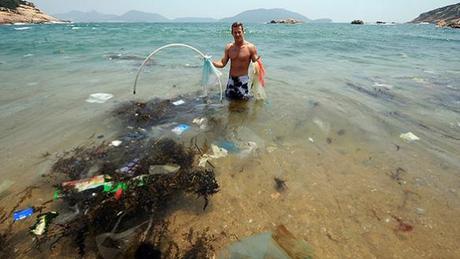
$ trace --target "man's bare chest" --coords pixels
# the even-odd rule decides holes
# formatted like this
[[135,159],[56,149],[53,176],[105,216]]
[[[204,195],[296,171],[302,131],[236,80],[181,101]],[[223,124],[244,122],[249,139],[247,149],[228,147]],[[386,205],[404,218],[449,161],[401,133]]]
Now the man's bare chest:
[[235,60],[240,60],[244,61],[249,60],[250,56],[250,53],[248,48],[247,47],[239,48],[234,47],[229,49],[229,55],[230,59]]

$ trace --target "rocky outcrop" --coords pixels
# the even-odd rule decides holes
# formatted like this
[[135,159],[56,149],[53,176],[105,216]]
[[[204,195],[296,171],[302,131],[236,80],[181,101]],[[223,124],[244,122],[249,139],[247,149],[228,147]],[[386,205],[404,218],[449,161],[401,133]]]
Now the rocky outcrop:
[[415,19],[410,22],[413,23],[424,23],[426,22],[435,24],[439,27],[444,27],[448,26],[454,28],[460,28],[460,3],[458,3],[433,10],[422,14]]
[[0,24],[28,23],[44,23],[63,22],[58,19],[54,17],[48,15],[44,13],[37,8],[31,3],[26,2],[21,4],[15,9],[11,9],[3,7],[0,7]]
[[454,19],[456,20],[451,20],[447,22],[446,20],[441,20],[435,23],[438,28],[448,27],[455,28],[460,28],[460,19]]
[[448,26],[452,28],[455,28],[460,29],[460,19],[457,20],[452,22],[448,25]]
[[299,24],[304,22],[302,21],[291,18],[286,18],[288,19],[282,19],[272,20],[271,19],[270,24]]
[[350,23],[352,24],[361,25],[365,23],[361,20],[354,20]]

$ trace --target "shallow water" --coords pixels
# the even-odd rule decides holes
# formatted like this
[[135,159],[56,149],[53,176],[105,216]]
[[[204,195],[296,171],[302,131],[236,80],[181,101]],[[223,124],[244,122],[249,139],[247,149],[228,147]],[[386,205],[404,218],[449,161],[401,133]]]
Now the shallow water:
[[[431,25],[355,26],[344,24],[306,24],[293,26],[277,25],[248,25],[246,39],[256,44],[266,66],[268,100],[264,103],[249,103],[246,108],[234,107],[226,102],[217,115],[222,124],[221,137],[238,143],[257,142],[258,149],[246,157],[236,154],[214,161],[221,191],[213,197],[207,212],[201,212],[202,202],[185,200],[175,205],[181,210],[172,210],[172,229],[178,240],[192,227],[202,229],[209,227],[218,238],[216,248],[238,238],[273,229],[276,225],[283,224],[296,235],[309,241],[319,258],[410,258],[414,257],[443,258],[460,257],[460,251],[456,243],[460,234],[460,202],[459,198],[460,140],[460,34],[458,30],[438,29]],[[227,24],[68,24],[64,25],[32,25],[27,29],[15,26],[0,26],[0,122],[1,205],[13,203],[14,194],[28,185],[41,183],[40,175],[49,171],[56,154],[103,136],[102,140],[112,140],[120,126],[110,115],[111,110],[124,101],[136,99],[148,100],[153,97],[170,98],[200,89],[201,61],[187,49],[171,49],[161,52],[141,76],[137,95],[133,96],[131,91],[137,69],[145,56],[158,47],[173,42],[187,43],[217,58],[221,56],[225,43],[232,41]],[[102,104],[84,102],[92,93],[110,93],[115,97]],[[287,189],[279,194],[274,187],[274,176],[286,180]],[[413,132],[420,140],[412,142],[403,141],[399,134]],[[398,230],[398,219],[413,226],[413,230],[406,232]],[[191,112],[190,119],[199,114]]]

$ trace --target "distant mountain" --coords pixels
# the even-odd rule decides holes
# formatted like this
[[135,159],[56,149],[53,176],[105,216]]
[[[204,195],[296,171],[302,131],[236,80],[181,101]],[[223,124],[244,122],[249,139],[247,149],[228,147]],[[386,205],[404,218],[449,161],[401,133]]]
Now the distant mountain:
[[117,21],[124,22],[168,22],[171,21],[167,18],[161,15],[154,13],[149,13],[138,11],[132,10],[122,15],[117,18]]
[[460,21],[460,3],[456,4],[455,4],[436,9],[422,14],[418,17],[410,22],[413,23],[419,23],[424,22],[433,23],[437,23],[443,20],[447,23],[452,23]]
[[177,22],[188,23],[188,22],[193,23],[207,23],[218,22],[218,19],[202,17],[183,17],[179,18],[173,19],[173,22]]
[[219,21],[224,22],[233,22],[237,21],[245,23],[266,23],[272,20],[277,20],[282,19],[291,18],[305,22],[310,22],[310,19],[298,13],[290,11],[283,9],[277,8],[275,9],[257,9],[245,11],[232,17],[223,18]]
[[290,18],[306,22],[315,22],[320,23],[331,22],[331,19],[324,19],[312,20],[298,13],[297,13],[283,9],[257,9],[243,12],[232,17],[221,19],[217,19],[205,17],[185,17],[173,19],[169,19],[159,14],[136,11],[130,11],[122,15],[103,14],[95,11],[88,12],[74,11],[53,15],[63,20],[75,22],[184,22],[182,23],[190,22],[197,23],[204,22],[232,22],[239,21],[247,23],[266,23],[272,20],[285,19]]
[[59,14],[55,14],[54,16],[64,20],[66,20],[74,22],[107,22],[116,21],[116,20],[118,16],[116,15],[104,14],[94,11],[89,12],[75,11],[70,11],[70,12]]
[[131,10],[121,16],[108,14],[104,14],[94,11],[89,12],[73,11],[67,13],[59,14],[55,14],[54,16],[64,20],[68,20],[74,22],[169,22],[170,20],[165,17],[158,14],[153,13],[149,13],[138,11]]

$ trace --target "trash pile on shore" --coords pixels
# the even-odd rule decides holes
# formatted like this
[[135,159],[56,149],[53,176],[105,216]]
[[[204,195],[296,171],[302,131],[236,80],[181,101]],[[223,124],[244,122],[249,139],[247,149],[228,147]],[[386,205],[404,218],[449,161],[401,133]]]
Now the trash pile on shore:
[[[121,120],[123,130],[116,140],[92,145],[81,146],[61,155],[51,168],[51,172],[47,177],[55,188],[53,199],[40,205],[21,209],[24,200],[31,196],[31,189],[25,191],[21,200],[10,213],[0,210],[0,223],[4,223],[13,220],[0,234],[0,257],[29,253],[35,249],[53,249],[60,245],[73,247],[75,254],[83,256],[89,251],[105,258],[150,256],[151,257],[172,258],[185,256],[190,258],[209,257],[213,251],[209,241],[213,238],[205,233],[190,236],[190,249],[180,251],[177,245],[168,235],[168,224],[166,213],[172,201],[179,195],[189,195],[202,198],[204,211],[208,205],[210,196],[220,191],[213,168],[198,165],[198,159],[207,148],[200,148],[196,145],[187,147],[176,139],[163,135],[156,135],[146,129],[153,126],[172,122],[180,112],[177,105],[168,100],[153,100],[149,102],[131,102],[123,104],[114,111],[114,115]],[[35,223],[29,227],[29,233],[33,238],[33,247],[25,251],[18,251],[12,241],[16,242],[13,232],[14,223],[36,215]],[[181,131],[171,135],[181,135]]]
[[[279,226],[275,232],[264,232],[234,243],[215,251],[213,244],[218,238],[207,229],[195,231],[191,227],[185,238],[186,243],[174,239],[169,227],[168,215],[174,210],[181,209],[177,205],[177,200],[190,197],[195,202],[201,202],[204,214],[211,196],[219,191],[212,160],[217,160],[231,154],[240,159],[250,159],[264,143],[250,129],[242,127],[230,136],[226,135],[225,125],[220,117],[222,104],[209,104],[205,98],[184,96],[177,100],[152,99],[146,102],[131,101],[118,106],[111,114],[119,120],[120,131],[111,140],[79,146],[70,151],[60,154],[50,169],[50,173],[44,176],[49,189],[55,189],[51,199],[35,206],[25,206],[38,186],[31,186],[18,194],[19,200],[8,213],[0,207],[0,258],[27,256],[40,252],[46,257],[46,251],[61,256],[68,254],[73,256],[107,258],[214,258],[238,258],[243,255],[256,256],[260,253],[282,258],[298,257],[311,258],[311,248],[303,241],[294,237],[284,226]],[[275,189],[281,193],[287,188],[284,179],[275,178]]]

